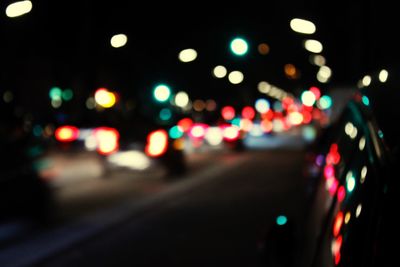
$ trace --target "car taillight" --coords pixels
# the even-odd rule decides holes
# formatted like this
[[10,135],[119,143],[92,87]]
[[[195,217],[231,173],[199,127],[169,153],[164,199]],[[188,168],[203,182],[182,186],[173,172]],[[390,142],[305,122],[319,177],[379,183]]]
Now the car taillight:
[[79,130],[77,127],[73,126],[66,125],[64,126],[58,127],[55,131],[55,137],[57,141],[64,142],[69,142],[74,141],[78,138],[79,134]]
[[147,136],[147,143],[145,148],[145,152],[147,156],[154,157],[158,157],[162,155],[167,151],[168,145],[168,133],[164,130],[160,129],[152,132]]
[[116,129],[107,127],[99,127],[94,130],[94,135],[96,139],[97,143],[97,152],[103,155],[108,155],[113,153],[117,151],[119,147],[119,133]]
[[194,140],[203,140],[203,139],[205,136],[207,130],[209,126],[207,124],[201,123],[194,123],[190,129],[189,132],[189,136]]
[[239,139],[240,135],[240,131],[239,127],[235,126],[228,126],[223,129],[223,136],[224,140],[229,141],[235,141]]

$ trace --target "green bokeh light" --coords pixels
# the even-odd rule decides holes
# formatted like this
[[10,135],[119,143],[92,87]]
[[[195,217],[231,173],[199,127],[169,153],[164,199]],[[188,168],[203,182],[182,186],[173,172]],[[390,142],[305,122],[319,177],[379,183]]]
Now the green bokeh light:
[[233,53],[238,56],[242,56],[246,54],[248,51],[248,44],[246,40],[238,37],[233,39],[230,44],[230,48]]
[[168,85],[163,84],[159,84],[154,88],[153,95],[156,100],[156,101],[161,102],[165,102],[170,98],[171,94],[171,90]]
[[283,215],[281,215],[276,218],[276,223],[281,226],[286,224],[287,222],[287,217]]
[[164,121],[167,121],[171,119],[172,115],[172,113],[170,109],[168,108],[164,108],[160,111],[159,115],[160,119]]
[[73,95],[73,91],[71,89],[67,89],[62,92],[62,97],[64,101],[68,101],[72,99],[74,94]]
[[53,100],[61,100],[62,96],[62,90],[58,87],[52,87],[49,92],[49,97]]
[[175,125],[176,126],[171,127],[169,131],[169,136],[173,139],[177,139],[183,136],[183,132],[179,126]]

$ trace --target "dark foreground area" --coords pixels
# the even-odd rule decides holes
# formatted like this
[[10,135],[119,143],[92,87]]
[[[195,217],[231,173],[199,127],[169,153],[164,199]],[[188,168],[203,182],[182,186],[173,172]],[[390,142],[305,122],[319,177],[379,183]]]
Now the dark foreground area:
[[[159,265],[172,266],[262,266],[263,263],[259,248],[260,244],[278,215],[285,215],[291,220],[297,220],[301,218],[304,205],[305,182],[301,175],[304,156],[303,150],[262,150],[245,152],[239,155],[222,155],[217,158],[218,163],[209,168],[198,169],[183,179],[174,181],[157,197],[143,205],[122,219],[114,221],[97,233],[75,242],[35,262],[33,266],[155,266]],[[86,221],[86,228],[95,228],[104,221],[111,221],[110,217],[98,216]],[[23,249],[39,252],[49,246],[53,246],[50,239],[45,246],[42,242],[35,247],[35,243],[31,241],[32,247],[22,246]],[[8,262],[4,266],[23,266]],[[53,245],[61,238],[55,238]],[[65,235],[77,233],[65,232]],[[22,258],[23,251],[19,250]]]

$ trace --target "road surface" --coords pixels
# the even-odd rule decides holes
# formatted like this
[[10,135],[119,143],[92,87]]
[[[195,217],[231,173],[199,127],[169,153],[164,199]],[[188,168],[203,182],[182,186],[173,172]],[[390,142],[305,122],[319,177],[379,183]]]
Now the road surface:
[[240,153],[230,152],[218,153],[206,152],[191,156],[189,172],[185,176],[168,179],[160,171],[154,170],[152,175],[133,175],[121,170],[104,179],[89,179],[57,191],[58,221],[54,225],[31,234],[21,241],[10,244],[0,251],[0,266],[156,266],[161,264],[167,266],[260,266],[258,245],[269,229],[277,216],[283,214],[291,220],[298,220],[302,216],[305,191],[305,181],[302,175],[304,152],[302,148],[286,149],[253,149]]

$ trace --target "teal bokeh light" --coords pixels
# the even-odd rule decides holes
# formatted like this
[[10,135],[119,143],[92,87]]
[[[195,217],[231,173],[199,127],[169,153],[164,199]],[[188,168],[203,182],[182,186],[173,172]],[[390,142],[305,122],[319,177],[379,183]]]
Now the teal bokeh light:
[[153,95],[156,101],[160,102],[164,102],[168,101],[171,95],[171,91],[170,87],[164,84],[159,84],[154,88]]
[[277,217],[276,220],[276,224],[281,226],[286,224],[287,222],[287,217],[283,215],[281,215]]
[[232,40],[230,44],[230,48],[234,55],[241,56],[247,54],[249,45],[248,46],[248,42],[245,39],[238,37]]

